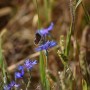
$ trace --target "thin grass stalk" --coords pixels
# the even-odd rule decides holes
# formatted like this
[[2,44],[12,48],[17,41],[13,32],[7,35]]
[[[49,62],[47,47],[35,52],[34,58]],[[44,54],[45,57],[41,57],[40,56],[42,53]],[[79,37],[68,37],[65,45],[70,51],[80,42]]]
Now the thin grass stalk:
[[47,70],[47,58],[44,52],[42,50],[40,53],[40,69],[41,77],[42,87],[43,85],[42,89],[46,90],[50,90],[49,81],[47,77],[47,73],[48,75]]
[[[24,78],[22,79],[21,80],[22,84],[26,87],[27,87],[27,85]],[[27,89],[26,88],[26,90],[27,90]]]
[[[45,50],[45,54],[47,54],[45,56],[46,60],[45,58],[46,66],[45,64],[46,74],[46,82],[45,80],[46,84],[46,90],[50,90],[50,83],[48,77],[47,79],[48,73],[48,52],[49,51]],[[50,2],[50,0],[44,0],[44,3],[45,15],[47,23],[51,20],[49,19],[50,15],[49,17],[50,13],[49,10],[51,10],[51,6],[49,8],[49,3],[51,5]]]
[[46,62],[46,70],[48,70],[48,52],[49,51],[45,50]]
[[2,43],[1,34],[0,36],[0,67],[2,71],[3,76],[3,80],[4,84],[7,84],[7,79],[6,74],[5,67],[3,59],[2,50]]
[[44,0],[44,5],[45,13],[46,21],[48,21],[49,20],[48,15],[48,0]]
[[32,71],[28,70],[29,75],[29,79],[27,84],[26,89],[27,90],[30,88],[31,80],[31,72]]
[[51,20],[51,16],[52,4],[53,0],[44,0],[44,5],[45,13],[45,17],[48,24]]
[[[46,76],[48,76],[48,51],[46,49]],[[47,77],[45,78],[47,79],[46,82],[47,90],[50,90],[50,83]]]
[[[46,75],[47,73],[46,74],[47,66],[47,60],[48,56],[46,56],[43,52],[42,50],[40,53],[40,59],[39,57],[40,63],[40,72],[41,80],[43,88],[43,89],[47,90],[51,90],[49,88],[49,82]],[[36,5],[38,16],[38,27],[40,28],[41,25],[40,20],[39,8],[38,5],[37,0],[35,0],[33,1],[37,4]],[[48,7],[47,3],[48,5],[47,0],[44,1],[45,5],[44,3],[45,7],[45,11],[46,15],[45,13],[46,17],[47,23],[48,21],[48,8],[46,7]]]
[[71,43],[70,42],[72,33],[74,33],[75,27],[75,0],[70,0],[70,9],[71,19],[71,23],[69,33],[67,35],[66,45],[65,54],[67,57],[69,55],[70,47]]
[[[67,58],[68,58],[70,50],[72,49],[70,49],[71,41],[71,35],[74,33],[75,29],[75,6],[76,0],[70,0],[70,9],[71,19],[71,23],[69,32],[67,34],[66,44],[66,48],[64,53]],[[72,89],[73,85],[73,84],[72,80],[70,84],[70,89]],[[68,65],[68,61],[66,67],[67,68],[68,67],[70,69]],[[70,70],[72,75],[73,75],[72,71]],[[65,72],[65,67],[64,70]]]
[[71,24],[72,22],[71,26],[73,27],[71,29],[74,33],[75,27],[75,8],[76,0],[70,0],[70,8],[71,20]]
[[38,28],[41,28],[41,23],[39,10],[38,1],[37,0],[33,0],[33,1],[35,5],[38,16]]
[[46,90],[50,90],[50,88],[49,81],[47,77],[48,74],[47,70],[48,72],[48,54],[47,49],[45,52],[41,51],[40,54],[40,70],[41,76],[41,80],[43,84],[43,86],[45,89]]
[[50,23],[51,19],[52,9],[53,0],[47,0],[49,1],[48,8],[49,6],[48,13],[48,20]]
[[40,73],[42,85],[42,88],[46,90],[46,77],[45,64],[44,60],[45,61],[44,59],[44,55],[42,51],[40,53],[40,59],[39,57],[40,63]]
[[[16,83],[17,80],[16,77],[14,77]],[[14,87],[15,90],[18,90],[16,89],[18,88]]]
[[87,23],[89,23],[90,25],[89,20],[90,22],[90,17],[87,10],[86,9],[85,5],[81,2],[81,4],[85,13],[85,15]]
[[[46,83],[46,76],[45,65],[43,53],[44,52],[40,51],[40,57],[39,58],[40,62],[39,67],[40,65],[40,74],[42,86],[43,89],[47,90]],[[33,1],[37,4],[35,4],[36,6],[38,17],[38,28],[42,27],[41,26],[40,19],[39,9],[38,5],[37,0],[35,0]]]
[[70,47],[70,43],[72,31],[72,22],[70,28],[70,29],[67,35],[66,45],[65,54],[67,57],[69,55]]
[[85,15],[86,22],[90,24],[89,22],[90,20],[90,16],[87,10],[85,5],[83,4],[83,0],[76,0],[77,4],[76,3],[75,12],[77,8],[80,4],[81,4],[83,8]]

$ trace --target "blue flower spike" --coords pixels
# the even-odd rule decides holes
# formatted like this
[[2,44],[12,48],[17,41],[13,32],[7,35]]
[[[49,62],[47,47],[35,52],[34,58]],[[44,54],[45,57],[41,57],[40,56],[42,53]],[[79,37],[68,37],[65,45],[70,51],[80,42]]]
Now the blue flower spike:
[[47,41],[46,43],[42,45],[35,49],[37,51],[38,51],[46,50],[53,47],[57,45],[58,44],[54,41]]
[[24,64],[25,68],[28,70],[30,70],[37,64],[37,60],[31,61],[33,60],[27,59]]
[[15,73],[15,78],[23,78],[24,74],[24,70],[23,66],[19,66],[18,69],[20,71],[16,72]]

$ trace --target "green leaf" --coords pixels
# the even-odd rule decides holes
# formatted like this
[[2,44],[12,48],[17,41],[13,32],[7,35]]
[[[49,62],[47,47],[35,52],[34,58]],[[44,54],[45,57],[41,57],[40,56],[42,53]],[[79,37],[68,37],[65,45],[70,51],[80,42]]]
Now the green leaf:
[[87,83],[83,78],[82,80],[82,90],[88,90],[87,87]]
[[76,4],[75,9],[75,11],[80,4],[81,4],[82,0],[78,0],[77,4]]

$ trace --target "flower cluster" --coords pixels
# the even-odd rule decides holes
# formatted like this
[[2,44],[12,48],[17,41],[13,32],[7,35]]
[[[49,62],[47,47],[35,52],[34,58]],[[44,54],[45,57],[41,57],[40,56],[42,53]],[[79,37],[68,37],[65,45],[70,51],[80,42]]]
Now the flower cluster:
[[17,87],[15,88],[19,87],[19,85],[18,83],[17,85],[15,81],[13,81],[9,84],[4,86],[4,90],[10,90],[14,87]]
[[23,66],[19,66],[18,69],[20,71],[16,72],[15,73],[15,78],[22,78],[24,75],[24,67]]
[[47,41],[46,43],[42,45],[35,49],[36,51],[47,50],[49,48],[56,46],[58,44],[54,41]]
[[[17,70],[19,71],[15,72],[14,76],[15,74],[15,79],[19,79],[23,78],[24,74],[24,69],[31,70],[34,66],[35,65],[37,64],[37,60],[31,61],[33,60],[27,59],[24,63],[24,65],[18,67]],[[9,84],[4,86],[4,90],[10,90],[14,87],[17,87],[15,88],[19,87],[19,85],[15,83],[17,82],[13,81]]]
[[[35,41],[36,46],[38,43],[39,45],[37,49],[36,47],[36,51],[47,50],[50,48],[51,48],[57,45],[57,43],[56,42],[52,40],[50,41],[51,40],[46,40],[46,38],[49,34],[50,36],[50,32],[53,28],[54,24],[52,22],[51,24],[48,28],[39,30],[38,29],[35,35],[36,36]],[[15,81],[17,79],[21,79],[22,78],[23,79],[25,72],[25,70],[23,69],[25,69],[30,72],[35,65],[37,64],[37,60],[31,61],[33,60],[27,59],[22,66],[20,66],[16,69],[19,70],[15,72],[14,77],[15,75]],[[4,86],[4,90],[10,90],[14,87],[18,87],[21,85],[17,84],[15,83],[17,82],[13,81],[7,85]],[[40,43],[41,42],[43,43]]]
[[[53,41],[48,41],[50,40],[46,41],[45,39],[50,33],[50,32],[53,28],[54,24],[52,22],[51,25],[46,29],[37,30],[36,34],[35,43],[36,44],[40,43],[40,46],[34,50],[38,51],[45,50],[46,50],[57,45],[57,43],[56,42],[52,40]],[[42,42],[42,43],[39,42],[43,41]]]
[[15,73],[15,78],[19,79],[17,78],[23,78],[24,74],[24,69],[31,70],[34,66],[35,65],[37,64],[37,60],[31,61],[33,60],[27,59],[24,63],[24,65],[23,66],[19,66],[18,69],[20,71],[16,72]]
[[37,64],[37,60],[32,61],[28,59],[27,59],[24,64],[24,66],[27,70],[31,70],[34,66],[35,65]]

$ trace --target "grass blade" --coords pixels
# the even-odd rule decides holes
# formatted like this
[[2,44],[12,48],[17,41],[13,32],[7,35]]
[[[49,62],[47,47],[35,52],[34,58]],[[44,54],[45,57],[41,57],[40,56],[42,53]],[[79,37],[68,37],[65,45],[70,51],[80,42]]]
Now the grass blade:
[[76,2],[75,11],[77,9],[80,4],[81,4],[82,0],[78,0],[77,4]]
[[40,69],[41,81],[44,87],[45,85],[45,76],[46,78],[45,73],[45,67],[43,55],[43,52],[40,52]]
[[68,56],[69,54],[70,47],[70,43],[72,31],[72,24],[71,24],[69,33],[67,34],[66,47],[65,52],[65,56]]
[[40,55],[40,72],[41,80],[43,88],[43,89],[48,90],[50,90],[48,78],[46,76],[46,68],[45,70],[46,62],[45,58],[46,60],[46,58],[43,52],[41,50]]
[[0,39],[0,68],[4,67],[3,66],[3,60],[2,53],[1,42],[1,37]]
[[83,78],[82,80],[82,90],[88,90],[87,87],[87,83]]
[[2,45],[1,40],[1,36],[0,38],[0,67],[2,71],[3,77],[3,81],[6,85],[7,81],[5,71],[5,67],[3,59],[2,50],[2,48],[1,43]]

